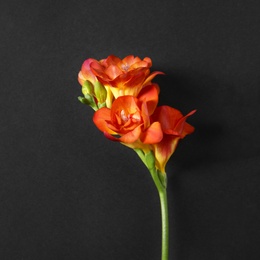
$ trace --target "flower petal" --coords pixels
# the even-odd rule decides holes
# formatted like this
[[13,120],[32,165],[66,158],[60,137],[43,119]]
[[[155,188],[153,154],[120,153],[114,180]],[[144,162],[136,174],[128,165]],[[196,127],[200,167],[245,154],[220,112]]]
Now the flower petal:
[[127,133],[120,137],[116,137],[111,134],[107,132],[104,132],[104,135],[109,139],[113,141],[116,141],[124,143],[129,144],[133,143],[138,140],[141,133],[141,129],[142,125],[137,126],[134,130]]
[[98,62],[97,60],[90,58],[86,60],[85,60],[82,65],[81,70],[82,75],[85,79],[86,80],[92,81],[90,82],[96,81],[96,77],[95,76],[91,70],[90,65],[94,62]]
[[164,136],[161,142],[156,144],[154,144],[154,152],[156,160],[156,165],[159,170],[163,173],[165,173],[165,170],[166,164],[171,156],[174,152],[177,146],[178,142],[180,138],[169,135],[164,135]]
[[151,124],[149,128],[142,134],[140,140],[141,138],[142,143],[147,144],[153,144],[158,143],[162,140],[163,136],[163,134],[160,123],[158,122],[153,122],[155,123]]
[[109,76],[108,77],[112,80],[113,80],[118,77],[118,76],[122,74],[122,72],[118,67],[114,65],[110,65],[109,67],[105,69],[105,74]]
[[145,87],[141,90],[138,96],[139,101],[143,102],[145,101],[147,105],[148,110],[148,114],[151,115],[152,115],[158,103],[158,90],[156,86],[156,84],[152,84]]
[[117,134],[117,133],[108,127],[108,123],[106,122],[111,122],[111,110],[105,107],[103,107],[95,112],[93,117],[93,121],[94,123],[100,131],[105,132],[112,134]]
[[150,83],[155,76],[158,75],[165,75],[165,73],[158,71],[154,71],[156,72],[153,72],[148,76],[143,84],[144,86],[148,84],[150,84]]

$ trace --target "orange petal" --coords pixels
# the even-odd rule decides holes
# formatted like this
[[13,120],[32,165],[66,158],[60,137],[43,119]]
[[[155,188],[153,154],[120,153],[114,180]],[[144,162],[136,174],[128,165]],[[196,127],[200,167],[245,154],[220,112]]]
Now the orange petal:
[[137,105],[137,99],[131,96],[124,96],[117,98],[113,103],[111,109],[112,120],[114,121],[113,115],[118,114],[118,112],[121,113],[121,111],[124,111],[125,114],[132,114],[136,112],[136,111],[140,111],[139,107]]
[[195,128],[186,122],[185,123],[184,128],[182,134],[181,133],[181,138],[184,138],[185,136],[194,132]]
[[160,122],[164,133],[172,134],[171,131],[174,131],[177,123],[183,116],[180,111],[169,106],[160,106],[159,108],[158,106],[153,115],[153,117],[154,121],[158,121]]
[[122,74],[122,72],[118,67],[114,65],[110,65],[109,67],[105,69],[106,76],[107,74],[108,76],[111,80],[112,80],[116,78],[120,75]]
[[90,65],[90,67],[94,75],[99,79],[101,83],[107,82],[111,80],[106,74],[104,71],[106,69],[98,62],[92,62]]
[[113,65],[117,65],[121,64],[121,59],[113,55],[108,56],[105,60],[104,59],[102,63],[108,67],[108,66]]
[[136,141],[136,140],[140,138],[139,137],[141,133],[141,129],[142,125],[137,126],[133,131],[131,131],[119,138],[120,142],[127,143],[132,143]]
[[94,123],[100,131],[105,132],[107,132],[111,134],[117,134],[117,133],[108,127],[108,123],[106,122],[111,122],[111,110],[105,107],[103,107],[95,112],[93,117],[93,121]]
[[140,69],[133,70],[127,73],[128,75],[128,76],[125,81],[124,85],[126,86],[124,87],[136,88],[138,86],[143,85],[143,83],[145,79],[146,75],[145,70],[146,72],[146,68],[138,68]]
[[158,71],[154,71],[156,72],[153,72],[148,76],[143,84],[144,86],[150,83],[155,76],[158,75],[164,75],[165,73]]
[[104,132],[105,136],[109,139],[113,141],[116,141],[128,144],[133,143],[138,140],[141,133],[141,129],[142,125],[140,125],[137,127],[132,131],[128,132],[129,133],[122,135],[124,136],[118,137],[118,138],[114,136],[107,132]]
[[148,67],[150,67],[152,66],[152,60],[148,57],[146,57],[143,59],[146,63],[147,61]]
[[139,61],[140,60],[137,56],[137,60],[133,55],[128,55],[130,56],[125,57],[122,61],[123,64],[129,67],[133,64]]
[[[183,134],[182,133],[184,130],[185,126],[187,123],[185,122],[188,117],[192,115],[197,111],[195,110],[192,111],[185,116],[180,119],[177,123],[177,125],[176,125],[174,130],[178,132],[179,134]],[[191,129],[188,130],[187,125],[186,127],[187,128],[186,130],[191,131],[193,132],[190,127],[192,126],[188,127]]]
[[159,143],[162,139],[163,138],[163,134],[160,123],[158,122],[153,122],[155,123],[151,124],[149,128],[143,133],[141,137],[141,141],[145,144],[152,144]]
[[138,100],[142,102],[146,102],[148,110],[148,114],[151,115],[152,115],[158,103],[158,91],[156,85],[153,84],[145,87],[141,90],[138,96]]

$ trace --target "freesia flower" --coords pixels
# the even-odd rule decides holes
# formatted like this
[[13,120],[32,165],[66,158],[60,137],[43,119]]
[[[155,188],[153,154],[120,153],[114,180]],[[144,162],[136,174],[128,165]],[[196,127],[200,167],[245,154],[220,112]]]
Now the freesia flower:
[[133,55],[130,55],[121,60],[121,59],[113,55],[110,55],[105,59],[98,61],[95,60],[90,63],[90,67],[92,71],[101,83],[110,88],[115,98],[125,95],[131,95],[136,97],[144,86],[151,84],[151,80],[158,74],[164,74],[161,72],[154,72],[150,74],[150,68],[152,64],[151,59],[147,57],[142,60],[138,57],[134,57]]
[[96,111],[93,118],[95,125],[104,133],[106,137],[112,140],[128,144],[132,144],[140,140],[143,144],[151,144],[160,142],[163,136],[163,133],[159,122],[150,122],[150,116],[154,111],[158,102],[158,92],[156,86],[150,85],[145,88],[140,94],[139,97],[134,97],[129,95],[118,97],[113,103],[111,109],[105,107]]
[[165,167],[167,162],[171,156],[174,152],[180,139],[183,139],[186,135],[190,134],[194,131],[194,127],[187,123],[186,120],[187,118],[196,112],[196,110],[192,111],[185,116],[178,110],[168,106],[161,106],[157,108],[152,116],[153,121],[160,122],[163,133],[164,133],[163,138],[159,143],[153,144],[154,153],[156,161],[156,167],[161,171],[159,172],[165,173]]
[[157,107],[160,88],[157,84],[151,82],[156,75],[164,73],[157,71],[150,74],[150,68],[152,64],[151,59],[147,57],[142,60],[138,57],[130,55],[122,59],[110,54],[106,59],[96,60],[92,58],[85,60],[78,75],[78,80],[82,87],[83,97],[78,97],[81,102],[90,106],[95,110],[93,121],[99,130],[101,130],[108,139],[119,142],[135,151],[149,171],[158,191],[161,205],[162,229],[162,241],[161,260],[168,260],[169,242],[168,214],[167,193],[167,178],[165,170],[166,164],[171,156],[174,152],[180,139],[193,132],[195,128],[187,123],[186,119],[197,111],[195,109],[185,116],[177,109],[167,106],[161,106]]

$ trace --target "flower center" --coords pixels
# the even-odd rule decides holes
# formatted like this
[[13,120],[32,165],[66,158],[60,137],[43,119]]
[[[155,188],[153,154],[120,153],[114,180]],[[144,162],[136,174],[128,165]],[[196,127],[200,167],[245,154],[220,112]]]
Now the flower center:
[[127,71],[128,71],[128,70],[130,66],[127,64],[122,64],[121,67],[122,70]]
[[133,123],[137,123],[141,121],[141,117],[139,112],[137,111],[131,114],[126,114],[125,110],[121,110],[120,113],[120,117],[123,122],[123,124],[128,124],[126,125]]

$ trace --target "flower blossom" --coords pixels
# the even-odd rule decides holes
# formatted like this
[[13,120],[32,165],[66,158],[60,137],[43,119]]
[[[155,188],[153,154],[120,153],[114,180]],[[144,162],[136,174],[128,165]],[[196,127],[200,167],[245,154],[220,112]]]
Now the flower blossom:
[[104,107],[96,111],[93,118],[95,125],[104,133],[106,137],[114,141],[118,141],[127,144],[132,144],[139,141],[144,144],[151,144],[160,142],[164,136],[159,122],[151,122],[150,117],[157,105],[158,99],[158,91],[155,85],[149,85],[143,90],[137,98],[129,95],[121,96],[114,100],[111,108]]
[[133,55],[130,55],[121,60],[121,59],[113,55],[111,55],[104,59],[97,61],[95,60],[90,63],[90,67],[93,73],[104,86],[109,87],[115,98],[120,96],[129,95],[136,97],[144,86],[151,84],[151,80],[158,74],[164,74],[161,72],[154,72],[150,74],[150,68],[152,64],[151,59],[147,57],[142,60],[138,57],[134,57]]
[[165,168],[166,164],[171,156],[174,152],[180,139],[183,139],[186,135],[190,134],[194,131],[194,127],[187,123],[186,120],[189,116],[193,115],[197,110],[193,110],[185,116],[178,110],[174,108],[167,106],[161,106],[157,108],[152,116],[152,120],[156,122],[160,122],[161,127],[163,132],[163,137],[161,141],[153,145],[154,154],[156,161],[156,167],[163,173],[165,173]]

